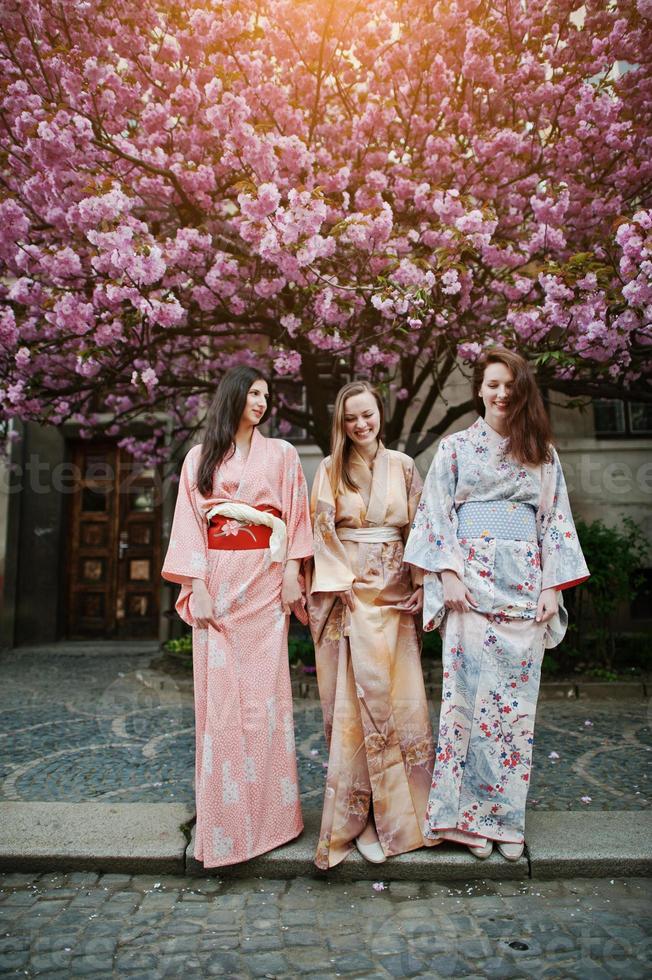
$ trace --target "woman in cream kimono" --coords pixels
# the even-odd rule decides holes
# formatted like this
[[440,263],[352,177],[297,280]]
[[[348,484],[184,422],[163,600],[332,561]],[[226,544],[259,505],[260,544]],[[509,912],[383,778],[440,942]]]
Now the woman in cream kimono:
[[442,628],[444,681],[436,759],[427,814],[427,834],[468,845],[475,857],[488,858],[495,842],[507,860],[518,860],[523,852],[525,806],[530,777],[536,706],[544,648],[557,645],[563,637],[567,620],[560,591],[585,580],[589,574],[578,542],[559,459],[551,444],[550,425],[532,373],[523,357],[497,347],[480,358],[474,373],[474,397],[483,417],[464,430],[443,439],[431,467],[406,550],[406,559],[425,570],[424,629]]
[[335,405],[331,455],[321,463],[314,482],[311,505],[315,553],[308,605],[326,733],[330,751],[320,838],[316,858],[317,867],[327,869],[341,862],[354,846],[372,863],[434,842],[424,840],[422,828],[433,763],[433,744],[420,660],[420,648],[413,618],[422,608],[421,574],[403,563],[403,545],[420,497],[421,482],[413,460],[401,453],[387,450],[379,440],[383,410],[379,395],[365,382],[352,382],[339,392]]
[[298,576],[301,560],[313,553],[306,485],[296,450],[284,440],[264,438],[257,429],[267,412],[268,385],[252,367],[236,367],[224,374],[207,417],[204,444],[191,448],[184,461],[163,577],[182,586],[175,609],[193,629],[193,660],[196,738],[195,788],[197,811],[195,857],[208,868],[237,863],[274,848],[301,834],[302,821],[297,774],[287,639],[290,610],[306,622]]

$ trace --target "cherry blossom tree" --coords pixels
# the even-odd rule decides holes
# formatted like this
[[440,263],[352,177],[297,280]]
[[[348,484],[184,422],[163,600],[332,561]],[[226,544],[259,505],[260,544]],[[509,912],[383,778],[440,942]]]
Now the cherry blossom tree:
[[[193,430],[222,370],[234,363],[254,363],[273,376],[305,385],[307,406],[280,399],[280,425],[299,424],[325,449],[329,418],[323,376],[368,375],[387,387],[393,403],[387,438],[418,454],[468,408],[441,401],[448,379],[490,342],[511,344],[535,359],[542,383],[565,395],[652,398],[648,384],[652,338],[652,73],[652,3],[648,0],[537,0],[302,0],[5,0],[0,7],[0,411],[4,418],[78,423],[83,434],[107,433],[147,458],[164,458],[166,440]],[[132,434],[135,419],[150,424],[146,437]]]

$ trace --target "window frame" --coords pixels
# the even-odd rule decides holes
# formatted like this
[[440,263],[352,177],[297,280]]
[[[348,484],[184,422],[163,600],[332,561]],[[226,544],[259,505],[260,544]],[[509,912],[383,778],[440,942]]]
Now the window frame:
[[[632,407],[636,405],[645,405],[649,403],[609,398],[596,398],[592,399],[594,434],[596,439],[603,440],[621,440],[625,439],[632,440],[647,440],[652,439],[652,428],[642,431],[634,430],[632,424]],[[623,425],[622,430],[609,431],[597,428],[596,409],[597,403],[609,403],[619,407],[622,413]]]

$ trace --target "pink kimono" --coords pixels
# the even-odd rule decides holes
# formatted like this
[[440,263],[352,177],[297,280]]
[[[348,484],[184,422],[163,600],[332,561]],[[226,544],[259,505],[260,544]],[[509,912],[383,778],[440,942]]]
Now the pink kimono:
[[[207,867],[234,864],[270,850],[296,837],[303,829],[299,795],[287,643],[288,617],[283,613],[280,599],[284,562],[271,562],[269,548],[248,550],[213,550],[208,548],[206,501],[195,485],[202,446],[194,446],[186,456],[182,470],[170,541],[162,572],[163,577],[182,586],[175,608],[183,620],[193,627],[193,657],[196,728],[195,786],[197,811],[195,857]],[[287,528],[287,559],[300,559],[312,555],[312,539],[306,485],[296,449],[283,440],[265,438],[255,429],[246,461],[237,451],[215,471],[211,502],[229,500],[278,510]],[[221,629],[195,627],[191,579],[205,579]]]

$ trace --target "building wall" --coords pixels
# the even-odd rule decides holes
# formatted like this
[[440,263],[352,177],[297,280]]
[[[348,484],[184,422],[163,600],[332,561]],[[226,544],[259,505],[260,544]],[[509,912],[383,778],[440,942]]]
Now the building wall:
[[[62,578],[65,574],[66,495],[56,488],[55,470],[66,458],[66,441],[54,428],[29,424],[24,427],[23,440],[12,448],[13,474],[4,465],[0,470],[0,646],[51,642],[63,636]],[[575,515],[589,521],[600,518],[613,527],[626,515],[633,518],[652,547],[652,439],[597,439],[594,433],[591,406],[583,412],[555,400],[550,409]],[[161,583],[161,640],[177,634],[182,627],[173,609],[177,589]],[[317,446],[298,446],[307,481],[310,487],[322,455]],[[468,380],[457,371],[445,393],[451,404],[459,404],[468,397]],[[166,546],[174,508],[175,489],[167,487],[163,504],[163,554]],[[425,475],[436,449],[436,443],[417,459],[420,472]],[[457,420],[450,431],[462,430],[476,418],[473,412]],[[432,419],[442,414],[443,407],[436,406]]]
[[0,462],[0,648],[13,647],[14,637],[16,572],[18,548],[16,540],[19,523],[16,516],[20,509],[20,501],[18,496],[11,493],[11,461],[3,458]]
[[2,509],[5,513],[5,531],[0,549],[5,553],[4,593],[0,621],[1,643],[7,646],[49,642],[59,637],[61,612],[60,595],[61,576],[65,574],[63,559],[63,523],[65,496],[56,487],[57,467],[65,460],[65,442],[56,429],[30,423],[22,428],[22,440],[14,445],[11,458],[12,472],[4,474]]
[[559,407],[552,411],[558,448],[576,515],[588,522],[599,519],[609,526],[617,526],[625,516],[631,517],[641,529],[648,543],[652,546],[652,439],[642,438],[633,439],[623,438],[605,439],[594,436],[591,413]]
[[[617,526],[624,516],[629,516],[639,525],[652,549],[652,438],[596,438],[592,407],[588,399],[584,407],[568,406],[568,399],[555,393],[550,398],[549,407],[556,443],[562,463],[575,516],[589,522],[600,518],[609,526]],[[458,366],[451,375],[445,390],[446,401],[452,406],[461,404],[470,397],[470,376],[468,370]],[[436,450],[437,442],[417,459],[420,472],[425,475]],[[448,431],[460,431],[472,423],[477,416],[473,410],[457,420]],[[428,424],[432,425],[445,414],[444,403],[435,406]],[[408,415],[408,425],[416,413],[416,409]]]
[[[652,440],[598,440],[594,438],[576,438],[567,436],[555,440],[563,468],[575,517],[590,522],[599,518],[609,526],[618,526],[623,516],[629,516],[637,523],[652,548]],[[299,452],[307,479],[310,485],[322,455],[316,447],[300,447]],[[417,458],[419,472],[425,477],[436,450],[437,442]],[[459,419],[449,431],[459,431],[471,424],[476,416],[470,414]]]
[[[647,568],[652,568],[652,438],[598,438],[595,434],[592,405],[588,403],[582,408],[568,406],[567,399],[555,394],[550,400],[549,406],[556,445],[562,462],[574,516],[588,523],[600,519],[609,527],[617,527],[625,516],[630,517],[639,527],[649,547]],[[452,406],[464,403],[469,398],[470,384],[468,373],[459,368],[452,374],[445,391],[446,401]],[[298,447],[307,477],[311,479],[321,456],[314,448]],[[621,627],[640,629],[652,624],[652,609],[649,618],[632,622],[627,605],[618,614]],[[419,470],[424,477],[436,451],[439,439],[416,459]],[[478,415],[473,411],[457,419],[448,431],[459,431],[469,426]],[[428,424],[432,425],[445,414],[445,405],[441,403],[434,408]],[[416,413],[417,407],[408,413],[406,429]]]

